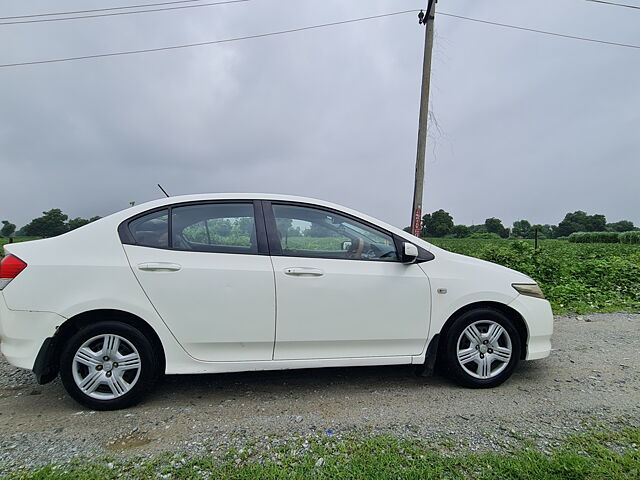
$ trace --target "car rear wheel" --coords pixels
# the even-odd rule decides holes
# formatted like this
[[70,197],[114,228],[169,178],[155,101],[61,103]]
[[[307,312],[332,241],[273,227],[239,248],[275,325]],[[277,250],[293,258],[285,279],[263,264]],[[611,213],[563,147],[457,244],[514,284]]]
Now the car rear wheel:
[[521,350],[521,344],[519,335],[512,321],[499,311],[490,309],[477,309],[465,313],[456,319],[449,330],[445,342],[443,354],[449,376],[462,385],[474,388],[488,388],[498,386],[511,376],[520,358]]
[[130,325],[115,321],[104,321],[83,328],[70,338],[63,348],[60,361],[60,373],[62,382],[70,396],[83,405],[96,410],[111,410],[125,408],[138,402],[146,392],[150,390],[157,376],[158,366],[149,341],[142,333]]

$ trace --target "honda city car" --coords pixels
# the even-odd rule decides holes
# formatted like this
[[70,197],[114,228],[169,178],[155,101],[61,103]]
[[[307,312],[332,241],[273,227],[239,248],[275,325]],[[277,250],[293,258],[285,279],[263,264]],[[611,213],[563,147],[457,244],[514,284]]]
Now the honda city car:
[[0,267],[0,349],[11,365],[32,370],[41,384],[59,376],[70,397],[91,408],[101,410],[124,408],[139,401],[162,374],[192,374],[325,367],[412,364],[429,373],[436,365],[461,385],[479,388],[497,386],[510,377],[519,361],[544,358],[550,354],[554,316],[538,285],[525,275],[502,266],[445,251],[402,230],[351,209],[315,199],[269,194],[210,194],[165,198],[129,208],[57,237],[7,245]]

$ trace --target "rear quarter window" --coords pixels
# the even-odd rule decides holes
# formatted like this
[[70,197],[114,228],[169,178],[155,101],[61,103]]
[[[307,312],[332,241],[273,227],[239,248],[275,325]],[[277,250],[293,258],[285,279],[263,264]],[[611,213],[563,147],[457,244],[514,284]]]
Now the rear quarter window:
[[128,227],[132,240],[136,245],[160,248],[168,248],[169,237],[168,210],[165,209],[148,214],[129,222]]

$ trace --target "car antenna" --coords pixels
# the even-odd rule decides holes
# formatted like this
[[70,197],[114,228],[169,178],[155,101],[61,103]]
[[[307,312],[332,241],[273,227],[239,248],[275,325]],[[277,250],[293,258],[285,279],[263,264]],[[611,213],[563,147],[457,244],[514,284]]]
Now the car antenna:
[[166,197],[170,197],[170,196],[159,183],[157,185],[165,195]]

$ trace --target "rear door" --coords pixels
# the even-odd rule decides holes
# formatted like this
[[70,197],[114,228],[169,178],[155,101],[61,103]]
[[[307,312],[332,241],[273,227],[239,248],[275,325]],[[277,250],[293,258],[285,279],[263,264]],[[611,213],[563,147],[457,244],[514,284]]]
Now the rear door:
[[124,247],[134,274],[157,311],[179,342],[189,354],[198,359],[208,361],[243,361],[272,359],[275,327],[275,290],[273,272],[266,242],[264,222],[259,203],[235,201],[187,204],[177,205],[141,216],[121,226],[121,237],[126,238]]
[[265,212],[276,282],[277,304],[276,341],[274,359],[310,359],[416,355],[421,353],[428,337],[431,298],[428,278],[417,264],[405,265],[399,261],[394,238],[390,234],[352,217],[311,205],[264,202]]

